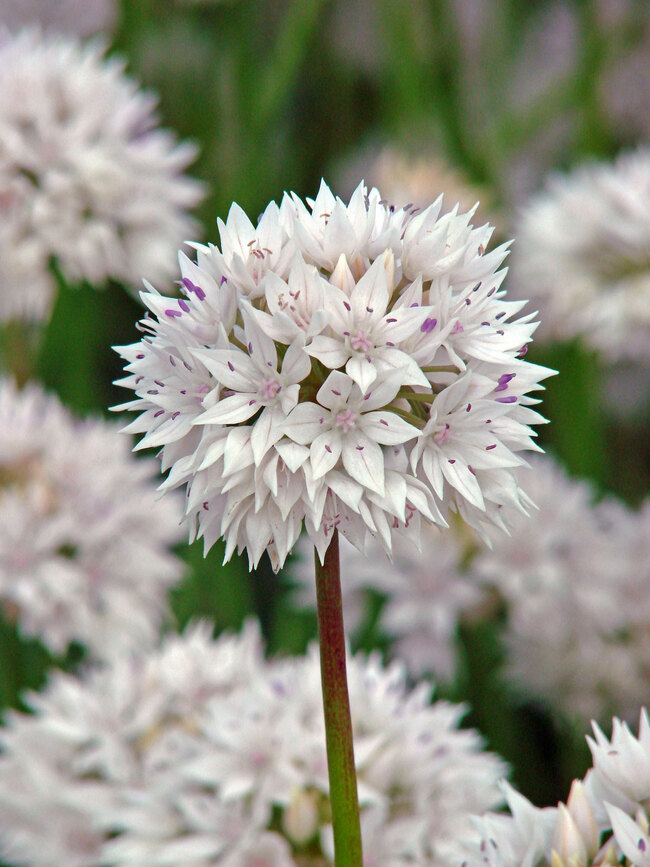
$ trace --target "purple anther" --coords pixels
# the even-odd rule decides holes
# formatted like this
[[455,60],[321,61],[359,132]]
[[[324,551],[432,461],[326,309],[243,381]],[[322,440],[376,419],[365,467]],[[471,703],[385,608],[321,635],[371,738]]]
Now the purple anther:
[[332,452],[332,450],[330,446],[326,444],[325,447],[326,451],[331,454]]
[[235,370],[234,366],[231,361],[228,361],[227,364],[230,371],[232,372]]
[[356,449],[360,451],[362,451],[364,448],[364,446],[357,446]]
[[227,278],[224,276],[223,275],[220,282],[220,286],[223,286],[225,282],[226,283],[228,282]]
[[389,424],[386,420],[382,419],[380,419],[380,423],[381,423],[386,426],[389,426]]
[[136,359],[141,360],[145,358],[145,355],[143,354],[138,354],[137,356],[136,354]]
[[499,378],[497,387],[493,390],[497,391],[501,391],[506,389],[509,383],[516,375],[514,372],[509,374],[502,374]]
[[495,317],[496,320],[500,320],[502,318],[506,315],[506,311],[503,311],[498,314]]
[[324,420],[324,418],[320,418],[319,421],[320,424],[323,424]]
[[367,305],[366,310],[369,313],[373,313],[374,311],[374,309],[368,306]]
[[180,394],[185,395],[187,394],[187,391],[185,389],[181,389],[183,390],[180,390]]
[[182,282],[185,287],[189,292],[193,292],[201,302],[204,300],[206,296],[204,291],[200,287],[195,284],[188,278],[183,278]]
[[410,308],[414,308],[419,307],[419,306],[418,302],[415,302],[410,305]]
[[351,311],[351,307],[349,303],[346,301],[343,302],[345,308],[349,311]]
[[181,309],[185,312],[190,312],[190,307],[187,302],[183,299],[178,299],[178,304]]
[[386,321],[386,323],[393,323],[397,321],[397,319],[395,318],[387,318]]
[[465,303],[467,306],[471,305],[471,299],[469,298],[465,298]]
[[437,318],[426,318],[422,324],[420,329],[422,333],[431,333],[437,324]]
[[364,396],[363,400],[368,400],[371,396],[371,392],[369,392],[365,395]]
[[144,380],[145,377],[143,376],[138,376],[135,381],[135,383],[136,385],[143,380]]
[[160,392],[156,389],[149,389],[151,390],[147,390],[147,394],[152,395],[158,395],[159,393]]
[[472,291],[476,293],[481,286],[483,281],[479,281]]
[[169,360],[172,366],[176,367],[176,362],[173,356],[170,353],[169,358]]
[[176,411],[172,414],[171,419],[173,421],[180,415],[180,411]]
[[385,345],[389,347],[393,347],[396,345],[392,342],[388,341],[387,340]]
[[502,336],[504,335],[505,331],[500,329],[496,331],[496,333]]
[[180,311],[172,309],[167,309],[166,308],[165,313],[168,317],[173,318],[182,316],[182,313]]
[[164,414],[165,410],[161,409],[154,413],[154,418],[158,418],[160,415]]
[[496,287],[491,288],[487,294],[487,297],[491,297],[495,292],[496,291]]
[[468,469],[472,474],[476,476],[476,472],[475,471],[471,465],[468,465]]
[[646,843],[644,839],[640,838],[638,842],[638,848],[641,852],[645,852],[646,850]]
[[488,446],[487,445],[486,450],[491,450],[495,448],[496,448],[496,444],[492,444]]
[[468,403],[466,408],[466,412],[470,412],[471,410],[471,403]]
[[517,397],[513,395],[512,396],[502,397],[496,399],[497,402],[506,403],[508,404],[513,403],[517,401]]
[[484,321],[480,323],[482,324],[480,325],[485,326],[490,326],[490,322],[488,321]]
[[251,406],[253,406],[257,401],[255,399],[251,399],[253,400],[250,400],[248,405]]
[[455,464],[456,460],[454,459],[448,459],[448,463],[453,464]]
[[523,345],[520,350],[516,353],[517,357],[521,357],[525,356],[528,350],[528,345]]
[[192,367],[190,366],[188,362],[184,361],[183,360],[183,364],[187,370],[191,372],[192,371]]
[[250,341],[248,344],[248,350],[249,354],[252,354],[253,350],[252,344]]
[[341,396],[341,392],[334,389],[331,389],[332,393],[337,396]]
[[202,505],[203,509],[207,511],[209,510],[209,506],[208,501],[204,501]]
[[154,383],[161,387],[165,387],[165,383],[161,381],[157,380],[154,380]]

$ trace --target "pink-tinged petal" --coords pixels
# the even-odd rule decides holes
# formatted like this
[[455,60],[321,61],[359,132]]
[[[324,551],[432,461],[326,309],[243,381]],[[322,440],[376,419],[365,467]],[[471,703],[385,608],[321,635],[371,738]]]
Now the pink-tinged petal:
[[298,402],[300,386],[297,384],[293,384],[288,386],[283,386],[282,390],[279,394],[279,402],[283,412],[286,415],[295,407]]
[[384,496],[384,459],[381,447],[358,431],[350,433],[345,439],[342,451],[343,464],[350,476],[364,486]]
[[360,485],[353,481],[345,474],[338,471],[332,470],[327,476],[326,482],[330,489],[347,505],[352,509],[357,511],[363,493],[363,489]]
[[217,222],[223,256],[227,261],[235,255],[247,258],[249,242],[255,238],[255,228],[243,209],[234,202],[229,209],[226,224],[219,218]]
[[300,383],[309,373],[311,369],[311,360],[304,347],[304,338],[300,335],[290,345],[285,354],[282,364],[281,373],[284,380],[288,383]]
[[316,395],[318,403],[327,408],[332,409],[347,401],[349,397],[354,383],[352,379],[348,376],[336,370],[330,373]]
[[248,352],[251,358],[258,368],[272,372],[277,372],[277,354],[275,344],[272,338],[266,334],[257,322],[248,304],[241,302],[241,308],[242,316],[244,323]]
[[650,840],[647,833],[644,833],[637,823],[621,809],[608,803],[604,803],[610,819],[615,839],[624,854],[635,867],[650,867]]
[[[434,492],[440,499],[443,496],[444,482],[441,465],[441,460],[438,454],[432,449],[425,448],[423,452],[421,461],[424,472],[431,485]],[[412,466],[414,472],[416,468],[411,460]]]
[[358,282],[350,297],[350,303],[354,314],[359,324],[364,321],[379,321],[385,314],[389,299],[389,294],[383,256],[375,260],[375,261]]
[[376,412],[369,412],[362,415],[359,422],[364,434],[374,441],[384,445],[399,445],[419,436],[420,432],[418,428],[410,424],[391,411],[385,410]]
[[393,348],[382,348],[381,351],[376,353],[375,360],[378,367],[381,363],[381,369],[401,370],[402,374],[402,384],[414,386],[417,385],[427,388],[431,387],[429,382],[417,363],[406,353],[400,350]]
[[250,441],[250,436],[251,430],[247,425],[233,429],[228,435],[224,451],[224,476],[228,476],[236,473],[242,469],[250,466],[254,461]]
[[345,205],[337,201],[330,213],[324,238],[324,252],[330,262],[340,250],[352,256],[356,240],[353,226],[350,222]]
[[195,419],[194,424],[237,424],[247,420],[260,410],[260,405],[253,394],[235,394],[221,400],[213,407],[207,410]]
[[329,413],[321,407],[314,403],[309,402],[298,404],[284,421],[282,428],[285,435],[295,442],[303,445],[307,445],[313,442],[315,438],[323,432],[323,426],[329,423]]
[[266,407],[263,411],[260,416],[252,426],[251,439],[251,443],[255,463],[258,467],[267,451],[283,436],[282,420],[285,418],[282,412],[270,407]]
[[472,504],[482,510],[486,509],[480,486],[476,478],[467,466],[466,466],[458,460],[453,463],[448,459],[442,458],[441,463],[441,469],[447,481]]
[[331,370],[342,366],[350,356],[350,350],[346,347],[342,341],[323,335],[317,335],[306,350],[310,356],[314,357]]
[[201,362],[222,386],[240,392],[256,392],[259,385],[260,375],[258,371],[246,354],[237,349],[213,349],[197,348],[190,350],[193,356],[198,358]]
[[341,454],[341,436],[335,431],[329,430],[316,437],[310,448],[310,457],[314,478],[317,479],[323,476],[335,466]]
[[378,374],[378,370],[374,364],[363,356],[356,355],[350,358],[346,365],[346,372],[351,379],[357,384],[361,391],[365,394],[376,379]]
[[423,297],[422,292],[422,278],[419,274],[416,279],[407,287],[402,292],[392,308],[394,311],[403,308],[422,306]]
[[345,296],[349,298],[355,286],[355,280],[348,263],[347,257],[342,253],[329,279],[330,284],[336,287],[343,292]]

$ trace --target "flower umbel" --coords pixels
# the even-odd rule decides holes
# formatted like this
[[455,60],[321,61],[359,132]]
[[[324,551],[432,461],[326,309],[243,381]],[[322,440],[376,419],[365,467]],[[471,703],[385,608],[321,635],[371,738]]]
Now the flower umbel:
[[536,327],[529,316],[516,318],[523,304],[507,301],[501,287],[506,245],[485,254],[492,229],[471,227],[471,214],[441,213],[441,199],[421,213],[409,207],[398,211],[361,183],[346,205],[323,183],[314,202],[286,194],[280,206],[271,203],[255,228],[236,205],[220,224],[221,248],[196,244],[196,263],[181,255],[181,298],[171,302],[149,286],[142,296],[151,314],[142,321],[143,341],[120,349],[129,374],[120,384],[135,390],[136,399],[120,407],[141,413],[129,429],[146,434],[141,445],[162,446],[163,469],[171,469],[165,487],[187,486],[187,521],[209,548],[220,536],[226,538],[226,556],[246,548],[252,568],[266,549],[278,569],[305,526],[322,559],[336,528],[360,549],[373,536],[390,552],[392,532],[422,519],[443,526],[448,510],[459,511],[473,526],[507,523],[509,510],[525,509],[512,470],[524,462],[519,452],[536,449],[530,424],[543,422],[530,395],[551,371],[526,362],[522,357]]

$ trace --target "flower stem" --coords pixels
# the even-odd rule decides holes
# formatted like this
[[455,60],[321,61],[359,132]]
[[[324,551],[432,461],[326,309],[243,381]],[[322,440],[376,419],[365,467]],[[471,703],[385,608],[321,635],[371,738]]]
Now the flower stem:
[[338,533],[335,529],[322,566],[316,553],[315,560],[321,675],[326,735],[326,741],[336,867],[362,867],[362,848],[351,720],[347,681],[340,575]]

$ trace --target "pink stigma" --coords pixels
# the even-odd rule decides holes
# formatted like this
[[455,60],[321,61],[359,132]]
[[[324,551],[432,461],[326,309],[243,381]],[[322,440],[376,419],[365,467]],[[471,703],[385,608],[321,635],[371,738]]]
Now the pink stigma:
[[350,344],[353,350],[367,352],[373,345],[367,334],[363,330],[358,330],[355,335],[350,338]]
[[261,397],[265,400],[273,400],[277,395],[281,389],[280,383],[274,379],[269,379],[264,381],[260,390]]
[[338,414],[335,418],[335,422],[337,426],[346,432],[354,428],[356,425],[357,414],[350,409],[346,409],[345,411]]
[[446,422],[445,426],[436,432],[433,437],[434,441],[440,446],[450,438],[450,425]]

